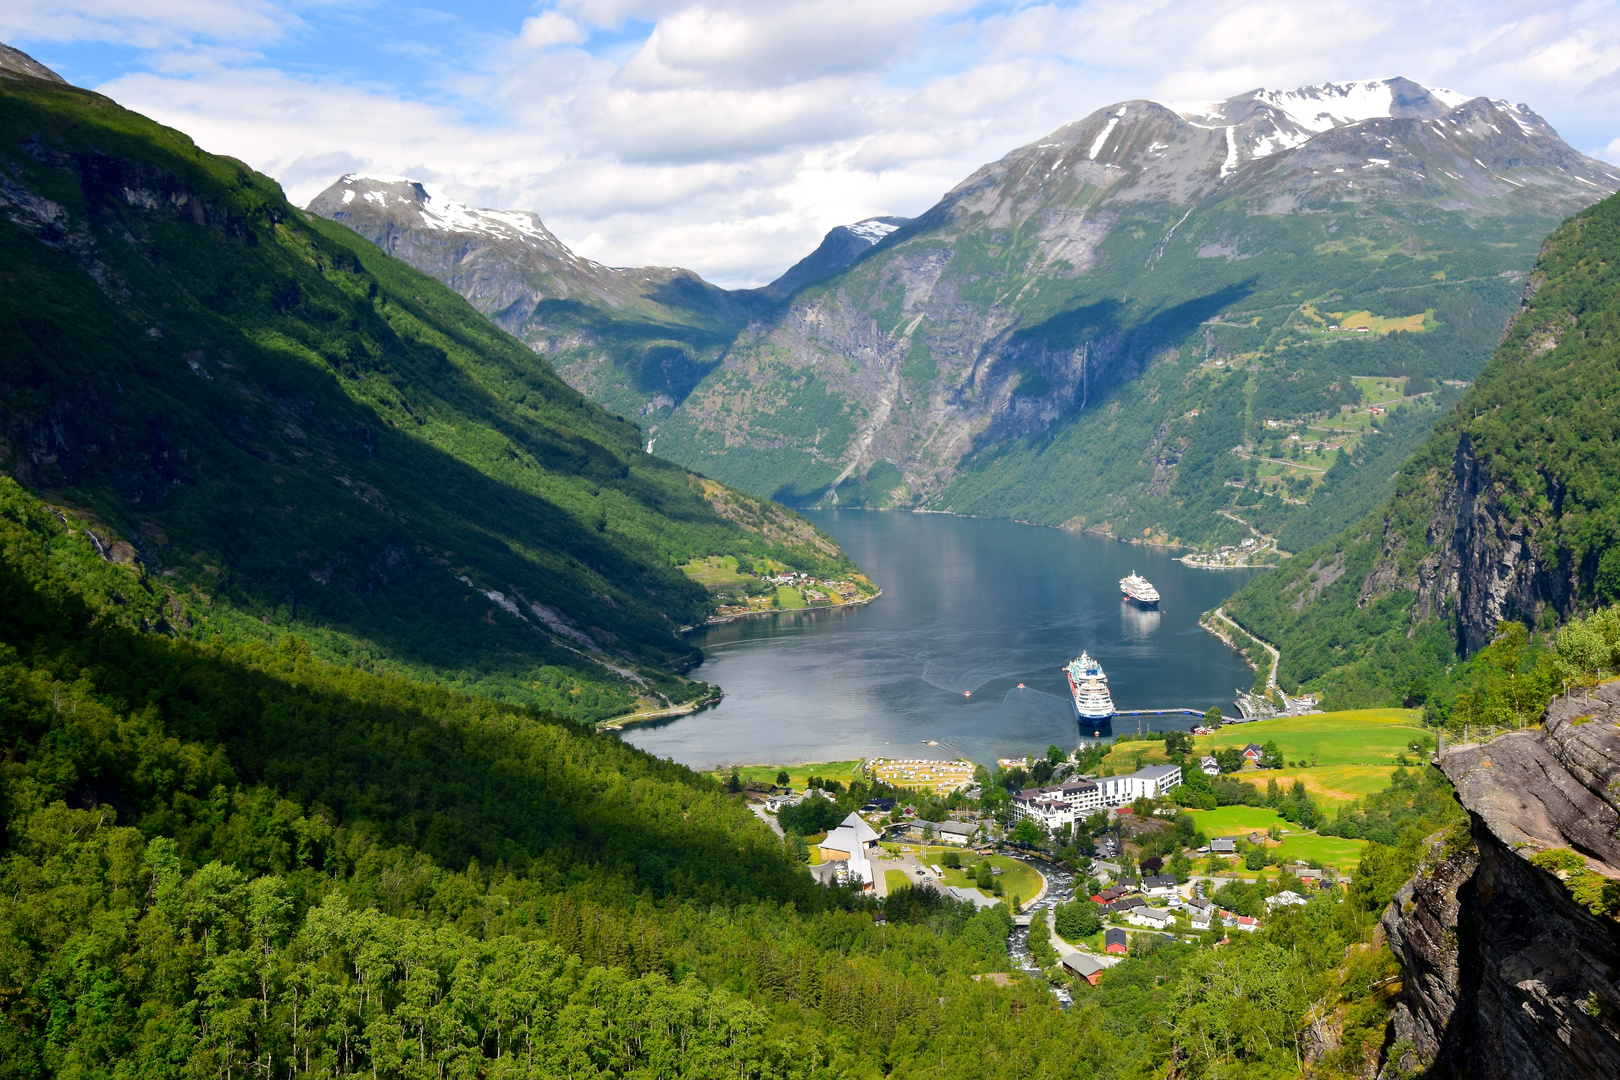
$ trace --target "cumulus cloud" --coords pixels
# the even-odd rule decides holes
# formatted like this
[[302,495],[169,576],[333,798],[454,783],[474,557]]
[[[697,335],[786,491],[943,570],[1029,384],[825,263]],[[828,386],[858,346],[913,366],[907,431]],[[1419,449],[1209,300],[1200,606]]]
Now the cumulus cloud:
[[[498,10],[487,22],[395,18],[398,10],[317,0],[13,0],[0,11],[0,33],[15,43],[118,42],[136,57],[97,89],[273,175],[301,203],[346,170],[421,176],[478,205],[533,209],[582,254],[616,265],[682,264],[726,285],[760,284],[798,259],[832,226],[874,214],[918,214],[983,163],[1114,102],[1131,98],[1217,98],[1255,88],[1400,75],[1463,92],[1528,102],[1581,149],[1620,159],[1620,15],[1608,4],[1555,0],[1536,6],[1457,0],[1322,0],[1306,9],[1288,0],[1006,0],[777,0],[556,0],[513,18]],[[408,70],[324,60],[344,33]],[[381,21],[359,27],[368,10]]]

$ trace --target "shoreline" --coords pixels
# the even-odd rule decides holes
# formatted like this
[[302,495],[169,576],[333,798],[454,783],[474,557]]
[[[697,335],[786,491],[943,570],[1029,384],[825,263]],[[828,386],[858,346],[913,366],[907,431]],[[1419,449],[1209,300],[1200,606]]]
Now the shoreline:
[[863,606],[874,601],[884,595],[881,587],[875,594],[860,599],[833,604],[807,605],[801,608],[773,608],[740,613],[724,616],[712,616],[701,623],[682,628],[679,633],[686,634],[711,626],[723,625],[740,620],[798,612],[838,610]]
[[717,703],[724,694],[699,702],[689,703],[649,712],[628,714],[597,722],[594,726],[598,732],[622,730],[624,727],[664,719],[668,719],[691,715]]

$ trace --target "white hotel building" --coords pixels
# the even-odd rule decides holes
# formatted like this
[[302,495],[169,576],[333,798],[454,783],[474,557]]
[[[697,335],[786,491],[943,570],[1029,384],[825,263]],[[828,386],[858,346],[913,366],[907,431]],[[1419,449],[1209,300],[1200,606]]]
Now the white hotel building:
[[1181,767],[1177,765],[1152,765],[1123,776],[1100,777],[1094,780],[1073,780],[1060,785],[1036,789],[1025,789],[1013,797],[1012,807],[1015,821],[1030,817],[1049,831],[1099,810],[1127,805],[1139,798],[1159,798],[1183,782]]

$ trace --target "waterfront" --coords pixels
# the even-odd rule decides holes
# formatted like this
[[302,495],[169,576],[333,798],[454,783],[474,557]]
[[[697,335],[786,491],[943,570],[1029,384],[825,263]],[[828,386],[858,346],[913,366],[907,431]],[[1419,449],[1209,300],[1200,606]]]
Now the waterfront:
[[[880,600],[861,608],[797,611],[702,628],[690,636],[708,658],[694,674],[725,689],[720,705],[692,715],[625,728],[626,741],[702,770],[740,761],[781,763],[875,757],[964,757],[983,762],[1080,741],[1061,668],[1085,648],[1104,665],[1117,709],[1211,706],[1234,713],[1233,690],[1251,685],[1254,674],[1232,650],[1197,626],[1199,614],[1220,604],[1258,570],[1203,571],[1183,566],[1170,551],[1034,526],[933,514],[823,511],[805,515],[834,536],[884,591]],[[1134,570],[1151,579],[1162,595],[1160,611],[1144,611],[1123,601],[1117,581]],[[1194,718],[1167,716],[1116,720],[1119,727],[1189,728]]]

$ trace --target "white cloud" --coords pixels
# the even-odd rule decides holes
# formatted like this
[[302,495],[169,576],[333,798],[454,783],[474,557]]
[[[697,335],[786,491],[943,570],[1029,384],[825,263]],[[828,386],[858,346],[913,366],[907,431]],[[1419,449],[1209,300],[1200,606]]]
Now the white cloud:
[[[1620,159],[1620,15],[1612,5],[1575,0],[1480,5],[1463,0],[1320,0],[1308,8],[1287,0],[1107,0],[990,4],[963,0],[561,0],[495,29],[404,19],[384,23],[388,40],[367,43],[411,65],[415,78],[336,68],[300,54],[301,46],[349,25],[315,0],[14,0],[0,9],[0,35],[17,42],[114,41],[141,49],[142,69],[97,87],[120,101],[188,132],[207,148],[242,158],[277,178],[302,203],[342,172],[359,169],[420,175],[479,205],[532,209],[582,253],[615,265],[678,264],[727,285],[765,282],[807,252],[832,225],[879,213],[917,214],[985,161],[1115,101],[1136,97],[1210,98],[1258,87],[1401,75],[1464,92],[1528,102],[1580,147]],[[392,12],[361,0],[343,16]]]
[[202,42],[275,40],[300,21],[295,14],[273,0],[9,0],[0,7],[0,39],[11,41],[20,38],[49,41],[93,41],[148,48],[161,48]]
[[578,45],[586,41],[589,34],[578,24],[558,11],[547,11],[524,20],[517,38],[517,45],[524,49],[544,49],[558,45]]

